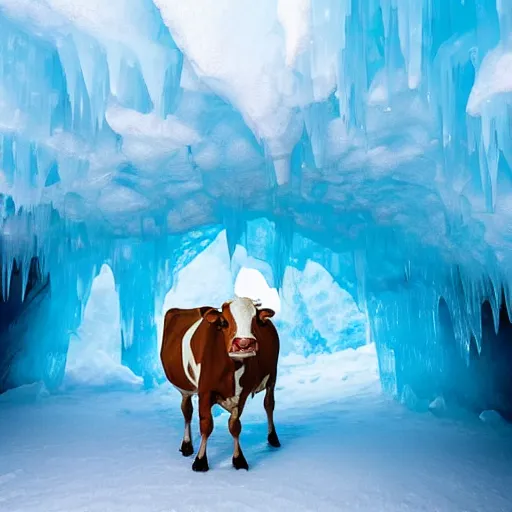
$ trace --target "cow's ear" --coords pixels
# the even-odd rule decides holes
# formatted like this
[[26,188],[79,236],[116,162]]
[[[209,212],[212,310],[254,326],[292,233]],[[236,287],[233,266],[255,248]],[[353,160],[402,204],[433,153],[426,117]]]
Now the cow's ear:
[[208,322],[211,324],[215,324],[216,323],[220,320],[222,315],[220,314],[222,313],[217,310],[212,308],[207,311],[203,314],[203,318]]
[[265,323],[268,319],[274,317],[275,313],[272,309],[266,308],[258,310],[258,318],[260,322]]

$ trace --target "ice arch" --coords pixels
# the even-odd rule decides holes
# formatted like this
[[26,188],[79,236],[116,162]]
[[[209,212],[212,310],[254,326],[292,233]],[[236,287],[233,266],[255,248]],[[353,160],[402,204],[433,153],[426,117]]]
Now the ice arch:
[[122,364],[121,328],[119,298],[115,286],[115,280],[111,267],[107,264],[103,264],[98,274],[92,282],[90,293],[84,311],[81,324],[71,336],[67,357],[64,383],[64,387],[102,387],[137,386],[141,384],[141,379],[133,374],[131,370]]
[[[173,287],[165,294],[162,309],[157,309],[157,326],[158,348],[161,343],[164,313],[172,307],[195,307],[208,304],[217,307],[236,294],[258,299],[276,311],[275,321],[281,334],[283,354],[295,352],[308,354],[314,352],[333,352],[350,347],[354,348],[370,341],[368,334],[369,325],[364,314],[359,308],[352,295],[343,288],[342,283],[350,284],[350,272],[337,281],[323,265],[307,258],[299,264],[284,267],[279,290],[268,284],[275,282],[275,271],[264,252],[256,251],[251,243],[247,249],[239,244],[231,257],[227,241],[228,231],[222,229],[211,244],[174,275]],[[331,260],[326,257],[324,264]]]

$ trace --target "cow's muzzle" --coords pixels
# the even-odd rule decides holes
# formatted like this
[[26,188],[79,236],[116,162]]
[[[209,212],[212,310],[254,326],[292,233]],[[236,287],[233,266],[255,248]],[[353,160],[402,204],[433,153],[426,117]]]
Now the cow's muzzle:
[[255,356],[258,350],[258,344],[256,340],[252,338],[235,338],[232,343],[231,350],[230,348],[229,356],[233,358],[242,358]]

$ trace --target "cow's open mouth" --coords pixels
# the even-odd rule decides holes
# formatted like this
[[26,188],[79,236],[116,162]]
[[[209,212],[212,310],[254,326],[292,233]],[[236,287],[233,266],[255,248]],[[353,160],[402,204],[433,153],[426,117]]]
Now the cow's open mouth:
[[258,349],[258,344],[256,340],[250,339],[235,339],[232,344],[231,348],[229,352],[229,356],[233,358],[243,358],[248,357],[255,356]]

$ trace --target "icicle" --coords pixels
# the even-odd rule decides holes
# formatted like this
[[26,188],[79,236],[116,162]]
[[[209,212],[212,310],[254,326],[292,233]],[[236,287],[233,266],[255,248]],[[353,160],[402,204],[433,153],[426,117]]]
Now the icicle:
[[236,247],[246,229],[246,222],[243,216],[243,210],[241,205],[238,207],[231,208],[224,207],[223,216],[223,221],[226,231],[226,236],[230,260],[232,260]]
[[127,349],[133,346],[134,331],[134,320],[133,311],[125,309],[121,311],[121,324],[123,339],[123,348]]
[[389,36],[390,23],[391,13],[391,1],[393,0],[380,0],[380,4],[381,8],[383,25],[384,29],[384,33],[386,40]]
[[490,196],[488,199],[488,211],[492,214],[495,210],[496,205],[497,187],[498,164],[499,152],[497,144],[496,127],[496,120],[485,113],[482,116],[482,149],[485,153],[486,165],[488,176],[485,177],[490,189],[489,192]]
[[7,302],[9,298],[12,272],[14,260],[11,257],[4,255],[2,259],[2,293],[3,301]]
[[502,302],[502,293],[503,287],[500,279],[492,270],[489,274],[489,277],[491,285],[491,289],[489,295],[489,303],[490,303],[493,315],[493,319],[495,334],[498,334],[499,329],[500,317],[500,313]]
[[512,300],[511,285],[509,281],[506,281],[503,286],[505,298],[505,302],[509,320],[512,324]]
[[31,255],[24,252],[22,257],[18,259],[19,268],[21,277],[21,301],[23,302],[25,299],[30,269]]
[[512,48],[512,4],[507,0],[496,0],[496,8],[499,15],[500,27],[501,42],[505,47]]
[[272,264],[274,286],[279,290],[282,288],[284,274],[290,258],[293,240],[293,223],[288,219],[281,219],[275,222],[274,252],[273,257],[273,266]]
[[[163,115],[162,101],[164,89],[165,75],[173,55],[156,46],[148,48],[141,48],[139,55],[138,55],[145,83],[156,113]],[[151,50],[151,59],[147,58],[146,53],[149,48]],[[178,83],[181,75],[175,72]]]
[[107,60],[103,49],[94,41],[87,37],[76,34],[73,38],[78,56],[81,70],[86,90],[86,95],[89,105],[88,130],[92,133],[96,132],[95,128],[100,129],[104,121],[105,117],[106,106],[109,90],[107,86],[109,77]]
[[421,54],[422,42],[421,38],[422,32],[422,7],[415,1],[412,6],[410,0],[396,0],[397,6],[400,46],[405,60],[406,68],[408,75],[408,82],[409,88],[413,89],[417,87],[420,78],[421,62]]
[[416,89],[420,85],[422,64],[422,50],[423,42],[422,38],[423,12],[423,6],[418,6],[414,0],[409,0],[409,55],[408,78],[408,84],[411,89]]
[[359,307],[362,312],[367,310],[366,302],[367,300],[366,293],[366,252],[362,250],[354,251],[354,265],[357,283],[357,302]]
[[407,260],[404,267],[404,275],[406,282],[409,282],[411,279],[411,264],[410,260]]

